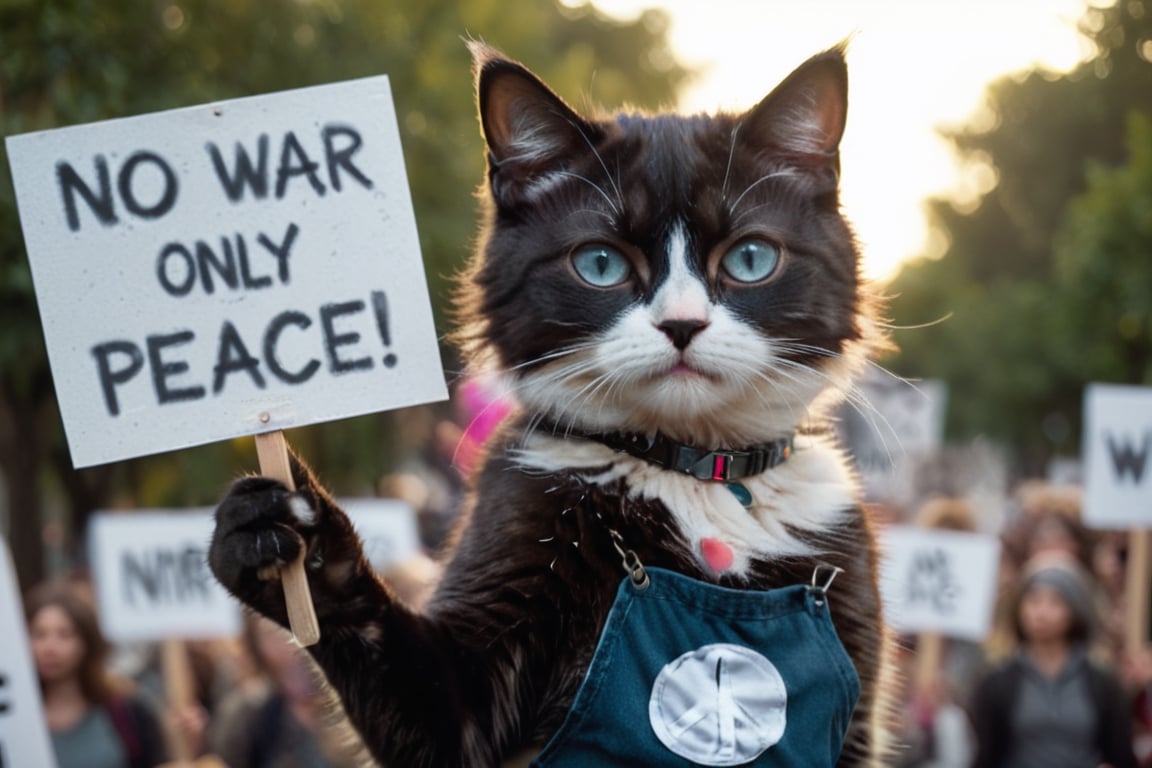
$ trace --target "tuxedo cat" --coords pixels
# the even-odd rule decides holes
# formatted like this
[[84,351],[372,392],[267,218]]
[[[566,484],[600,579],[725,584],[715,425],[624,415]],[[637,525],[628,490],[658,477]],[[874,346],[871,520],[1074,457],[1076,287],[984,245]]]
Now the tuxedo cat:
[[[860,277],[858,249],[838,203],[839,148],[847,107],[847,70],[841,48],[815,55],[746,114],[582,116],[526,69],[482,44],[472,44],[481,124],[488,151],[482,238],[458,292],[458,344],[473,370],[502,375],[520,407],[488,443],[435,593],[420,611],[406,607],[372,571],[353,528],[307,467],[293,458],[296,492],[260,476],[238,480],[218,509],[209,565],[226,588],[248,606],[285,624],[285,603],[275,570],[303,549],[323,638],[310,650],[375,758],[388,766],[496,766],[513,755],[550,746],[534,765],[879,765],[884,748],[886,637],[878,591],[872,525],[857,499],[856,479],[824,422],[824,410],[852,392],[851,378],[882,339],[874,323],[877,306]],[[722,613],[717,639],[679,641],[681,617],[694,634]],[[654,666],[620,659],[632,649],[662,646]],[[787,614],[790,628],[764,621]]]

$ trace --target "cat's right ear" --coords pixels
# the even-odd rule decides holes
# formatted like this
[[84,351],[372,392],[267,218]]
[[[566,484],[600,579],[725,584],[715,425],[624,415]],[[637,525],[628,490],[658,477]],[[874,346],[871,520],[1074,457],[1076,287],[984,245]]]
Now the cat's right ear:
[[774,154],[783,153],[801,166],[830,168],[837,176],[839,165],[839,144],[845,128],[848,94],[848,79],[845,58],[846,42],[811,58],[795,70],[769,95],[745,115],[742,121],[741,139],[754,150]]
[[488,150],[488,171],[490,188],[497,204],[512,205],[527,199],[534,183],[544,180],[549,174],[563,169],[574,152],[586,150],[595,137],[597,129],[582,118],[527,68],[507,58],[494,49],[480,42],[469,41],[469,49],[473,54],[480,122]]

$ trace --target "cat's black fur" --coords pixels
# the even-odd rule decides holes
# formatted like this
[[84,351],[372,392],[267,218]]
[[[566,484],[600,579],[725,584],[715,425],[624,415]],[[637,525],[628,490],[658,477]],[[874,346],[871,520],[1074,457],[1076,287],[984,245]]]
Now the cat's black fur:
[[[881,694],[885,642],[870,522],[854,500],[851,473],[819,425],[819,409],[831,392],[843,394],[873,337],[872,306],[859,277],[857,248],[838,204],[838,148],[847,105],[844,52],[833,48],[801,66],[759,105],[743,115],[582,118],[526,70],[482,45],[474,45],[481,119],[490,154],[483,238],[460,294],[460,347],[476,369],[503,371],[523,407],[490,442],[489,457],[477,475],[440,584],[423,610],[410,610],[374,575],[352,527],[305,466],[294,461],[295,483],[311,511],[302,515],[282,484],[258,477],[239,480],[219,507],[209,563],[220,581],[246,604],[284,624],[282,586],[257,574],[294,557],[304,545],[323,638],[311,650],[375,758],[390,766],[494,766],[523,749],[542,745],[561,726],[586,670],[624,570],[609,529],[646,564],[731,587],[761,589],[808,582],[818,561],[844,568],[832,591],[832,619],[861,679],[863,690],[839,766],[879,765],[886,705]],[[799,433],[793,458],[747,483],[757,497],[751,512],[718,498],[714,484],[647,465],[579,435],[614,430],[654,434],[709,448],[735,449]],[[623,282],[597,288],[581,278],[570,257],[588,244],[605,244],[626,259],[630,272]],[[764,279],[741,283],[725,268],[724,255],[749,238],[778,249],[779,265]],[[699,553],[700,536],[721,537],[738,553],[733,568],[714,574]]]

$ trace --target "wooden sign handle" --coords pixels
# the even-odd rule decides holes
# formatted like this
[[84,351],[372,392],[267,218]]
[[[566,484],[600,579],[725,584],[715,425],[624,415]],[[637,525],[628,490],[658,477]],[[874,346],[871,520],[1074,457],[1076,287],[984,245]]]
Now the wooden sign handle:
[[[168,709],[170,713],[180,712],[196,702],[191,667],[186,646],[181,640],[173,638],[164,638],[161,648],[161,665]],[[186,734],[177,727],[168,722],[169,748],[175,764],[189,764],[195,756]]]
[[1125,592],[1127,605],[1126,614],[1125,650],[1135,654],[1143,649],[1148,641],[1150,613],[1149,603],[1150,599],[1149,570],[1151,529],[1134,529],[1129,532],[1129,542]]
[[[281,577],[285,595],[290,628],[297,642],[304,647],[316,644],[320,637],[318,622],[307,581],[304,564],[305,551],[301,551],[300,556],[282,570]],[[255,438],[261,473],[266,476],[281,481],[291,490],[295,490],[285,438],[282,431],[257,434]]]
[[939,679],[942,673],[945,638],[937,632],[923,632],[918,635],[914,673],[914,680],[917,692],[923,694],[930,694],[935,697]]

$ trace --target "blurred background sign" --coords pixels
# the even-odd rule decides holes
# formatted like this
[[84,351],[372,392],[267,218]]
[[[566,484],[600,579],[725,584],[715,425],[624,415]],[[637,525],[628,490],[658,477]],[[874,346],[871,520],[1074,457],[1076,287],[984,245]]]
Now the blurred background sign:
[[208,568],[206,554],[214,526],[211,509],[192,510],[135,510],[129,513],[99,512],[93,516],[89,534],[90,552],[101,627],[109,638],[117,642],[152,641],[173,637],[193,638],[238,635],[240,628],[240,607],[214,578]]
[[984,639],[991,625],[997,585],[1000,545],[997,536],[906,526],[888,526],[881,535],[883,557],[881,576],[881,589],[888,621],[898,631],[910,633],[934,633],[946,636],[979,641]]
[[854,460],[869,499],[888,499],[899,494],[895,485],[901,481],[901,470],[906,469],[911,461],[931,455],[941,447],[948,388],[940,381],[907,381],[875,368],[870,368],[838,412],[840,434]]
[[[215,527],[211,508],[98,512],[93,516],[89,530],[90,555],[102,629],[109,638],[118,642],[151,641],[173,638],[232,637],[240,632],[240,608],[209,572],[206,560],[207,548]],[[357,498],[340,500],[365,544],[365,552],[377,572],[383,574],[421,552],[415,512],[409,504],[395,499]]]
[[15,768],[39,766],[51,768],[56,764],[44,717],[39,685],[29,648],[21,599],[6,540],[0,538],[0,626],[5,627],[0,633],[0,768]]
[[1109,529],[1152,528],[1152,387],[1146,387],[1093,384],[1085,390],[1085,403],[1083,449],[1086,465],[1086,479],[1083,514],[1085,523],[1094,528]]
[[407,503],[398,499],[375,498],[341,498],[338,503],[348,514],[364,544],[364,552],[376,572],[384,575],[422,551],[415,510]]

